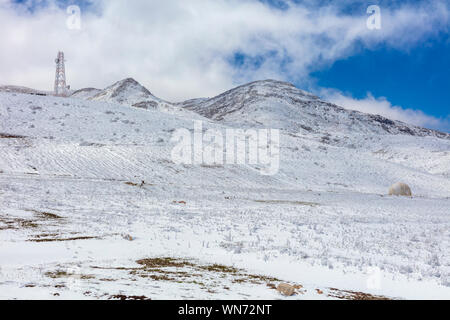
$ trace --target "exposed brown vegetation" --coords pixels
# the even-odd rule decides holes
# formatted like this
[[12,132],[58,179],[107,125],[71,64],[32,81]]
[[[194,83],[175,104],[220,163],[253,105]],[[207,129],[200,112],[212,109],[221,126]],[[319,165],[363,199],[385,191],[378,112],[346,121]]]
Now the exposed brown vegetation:
[[125,182],[126,185],[138,187],[143,188],[145,186],[154,186],[154,184],[150,184],[145,182],[146,181],[141,181],[141,183],[127,182]]
[[4,133],[0,133],[0,139],[22,139],[26,138],[25,136],[10,134]]
[[65,278],[74,278],[86,280],[90,279],[94,279],[95,277],[92,275],[74,274],[66,272],[68,271],[62,270],[56,270],[58,271],[50,272],[46,272],[45,275],[50,278],[54,279]]
[[41,218],[46,219],[63,219],[63,218],[53,213],[43,211],[33,210],[28,210],[34,213]]
[[193,264],[182,260],[166,257],[164,258],[157,258],[143,259],[136,261],[138,264],[142,265],[146,268],[154,268],[173,267],[177,267],[179,268],[189,266],[193,266]]
[[28,229],[37,228],[39,225],[33,220],[21,218],[6,216],[2,216],[4,217],[0,217],[0,231],[3,230],[11,230]]
[[28,218],[17,217],[6,215],[0,215],[0,230],[11,230],[30,229],[34,229],[39,227],[44,221],[55,220],[59,220],[64,218],[52,213],[34,210],[26,210],[32,212],[33,212],[35,216],[34,219]]
[[[207,292],[212,294],[217,293],[221,290],[233,290],[231,286],[227,285],[224,281],[229,281],[227,283],[264,285],[269,289],[278,291],[280,295],[289,296],[304,294],[307,292],[302,285],[285,283],[278,279],[273,277],[248,273],[244,270],[235,267],[218,264],[208,264],[204,265],[191,261],[169,257],[157,257],[137,260],[138,267],[111,267],[91,266],[92,269],[97,269],[126,271],[132,278],[126,278],[130,281],[138,281],[138,278],[145,278],[163,282],[171,282],[179,284],[187,284],[196,285]],[[361,292],[331,288],[314,289],[315,293],[331,298],[335,298],[345,300],[390,300],[390,298],[370,294]],[[76,278],[82,280],[88,280],[96,278],[94,275],[86,274],[71,274],[61,268],[53,272],[46,272],[46,276],[54,279],[67,278]],[[105,296],[112,300],[150,300],[150,298],[143,296],[129,296],[122,294],[113,295],[105,294]],[[110,278],[101,278],[97,281],[115,282],[119,279],[108,277]]]
[[212,279],[222,278],[227,279],[232,283],[240,283],[263,284],[273,281],[279,281],[278,279],[261,275],[249,274],[240,269],[233,267],[218,264],[204,265],[197,264],[186,260],[165,257],[159,258],[141,259],[136,262],[143,267],[131,270],[130,274],[145,278],[150,278],[159,281],[169,281],[179,283],[188,283],[198,285],[205,289],[209,290],[202,280],[208,277]]
[[109,295],[109,300],[123,300],[121,301],[130,300],[151,300],[151,299],[145,296],[135,296],[117,295],[111,295],[110,297]]
[[87,236],[79,236],[81,237],[63,238],[40,238],[27,240],[27,241],[32,242],[58,242],[69,241],[82,240],[86,240],[99,239],[99,237]]
[[330,297],[347,300],[390,300],[392,299],[382,296],[372,295],[370,294],[359,292],[347,290],[342,290],[335,288],[330,288],[330,292],[328,293],[328,297]]

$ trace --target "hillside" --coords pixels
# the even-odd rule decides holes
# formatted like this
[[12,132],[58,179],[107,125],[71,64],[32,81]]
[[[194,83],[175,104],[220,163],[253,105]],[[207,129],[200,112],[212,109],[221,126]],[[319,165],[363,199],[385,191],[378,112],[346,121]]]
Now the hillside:
[[[113,294],[142,295],[153,298],[238,298],[272,299],[281,297],[265,283],[283,281],[302,284],[305,291],[294,298],[322,298],[315,289],[321,289],[329,299],[333,297],[331,287],[393,297],[428,298],[449,296],[450,167],[450,140],[448,135],[375,116],[349,111],[321,100],[286,83],[265,81],[247,84],[210,99],[195,99],[178,105],[160,100],[133,80],[125,79],[103,90],[82,90],[68,98],[0,92],[0,231],[2,271],[0,275],[0,297],[46,298],[57,292],[61,298],[103,298]],[[261,165],[175,165],[170,156],[175,143],[170,139],[177,129],[193,129],[194,121],[203,121],[203,129],[213,129],[223,132],[228,128],[281,128],[279,172],[272,176],[260,175]],[[151,274],[142,266],[144,259],[165,257],[188,261],[181,271],[196,274],[195,279],[184,278],[170,268]],[[387,197],[388,187],[399,180],[409,184],[413,190],[414,198]],[[370,265],[382,269],[381,288],[368,288],[366,282]],[[218,264],[245,270],[228,275],[203,266]],[[261,276],[255,284],[235,275],[242,273]],[[20,270],[22,277],[13,277],[15,270]],[[145,109],[135,104],[149,103]],[[54,288],[62,281],[65,287]]]
[[34,95],[51,95],[51,92],[33,89],[31,88],[21,86],[5,85],[0,85],[0,92],[16,93],[20,93]]
[[296,132],[328,133],[389,134],[403,134],[417,136],[433,136],[450,139],[450,134],[410,125],[398,121],[394,121],[377,115],[371,115],[345,109],[336,105],[326,102],[311,94],[299,89],[289,83],[273,80],[255,81],[238,87],[210,99],[188,101],[185,107],[209,118],[214,120],[232,124],[261,125]]
[[73,98],[94,101],[99,101],[118,104],[121,105],[148,110],[157,110],[171,113],[188,114],[192,117],[192,113],[169,102],[163,100],[153,95],[150,91],[135,80],[131,78],[127,78],[113,84],[110,86],[102,90],[93,88],[84,88],[76,91],[70,96]]

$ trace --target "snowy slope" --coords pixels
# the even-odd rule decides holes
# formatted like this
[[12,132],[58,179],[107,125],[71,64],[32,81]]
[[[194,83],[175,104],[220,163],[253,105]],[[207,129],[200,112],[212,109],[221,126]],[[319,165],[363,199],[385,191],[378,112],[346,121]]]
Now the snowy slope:
[[[304,285],[304,291],[293,298],[333,298],[331,287],[388,296],[413,298],[450,297],[450,215],[450,141],[447,136],[436,132],[353,112],[328,104],[309,94],[284,83],[265,81],[242,86],[215,98],[191,100],[184,106],[202,115],[187,111],[169,112],[155,108],[137,108],[132,105],[146,100],[162,103],[132,81],[124,80],[90,98],[84,95],[83,99],[33,96],[16,93],[0,93],[0,298],[28,297],[35,298],[81,298],[106,298],[113,294],[142,295],[152,298],[239,298],[271,299],[281,297],[265,283],[285,281]],[[230,126],[246,128],[278,126],[282,129],[279,173],[273,176],[261,176],[256,166],[233,166],[175,165],[169,156],[174,145],[170,140],[175,129],[182,128],[193,129],[193,120],[202,120],[204,129],[224,130]],[[170,257],[192,261],[180,270],[196,274],[204,274],[204,278],[184,279],[169,266],[164,277],[160,274],[142,274],[138,260],[156,257]],[[215,263],[241,268],[251,275],[263,275],[268,278],[254,284],[232,274],[205,272],[202,266]],[[389,185],[402,180],[412,187],[415,198],[399,198],[386,196]],[[381,287],[373,289],[367,286],[369,265],[381,268]]]
[[72,98],[95,101],[99,101],[118,104],[148,110],[157,110],[170,113],[175,113],[195,117],[192,113],[184,109],[182,105],[176,105],[161,99],[153,95],[150,91],[135,80],[131,78],[126,78],[126,79],[119,81],[108,87],[102,90],[91,88],[86,88],[75,91],[72,95]]
[[102,90],[94,88],[85,88],[81,89],[74,91],[71,95],[72,98],[83,99],[87,100],[88,99],[93,97],[101,92]]
[[102,101],[124,105],[127,105],[139,108],[148,109],[168,108],[168,103],[156,97],[147,89],[131,78],[128,78],[115,83],[94,95],[88,99],[95,101]]
[[321,100],[317,97],[296,87],[289,83],[271,80],[253,82],[233,89],[211,99],[190,102],[186,104],[186,108],[193,110],[211,119],[236,124],[261,125],[267,127],[278,128],[294,132],[331,133],[336,132],[346,134],[404,134],[418,136],[433,136],[450,139],[450,134],[443,133],[410,125],[397,121],[393,121],[383,117],[347,110],[336,105]]
[[35,95],[50,95],[53,93],[46,91],[38,90],[26,87],[20,86],[4,85],[0,85],[0,92],[20,93]]

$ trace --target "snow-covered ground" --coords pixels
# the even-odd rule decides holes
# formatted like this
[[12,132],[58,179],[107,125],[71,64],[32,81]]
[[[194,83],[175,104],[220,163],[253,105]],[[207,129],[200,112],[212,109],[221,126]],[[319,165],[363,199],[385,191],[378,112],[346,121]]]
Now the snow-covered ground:
[[[164,299],[200,298],[275,299],[284,298],[269,286],[285,282],[303,286],[292,299],[356,298],[359,292],[395,298],[450,298],[450,138],[412,127],[414,135],[406,134],[402,123],[383,130],[369,116],[354,114],[349,121],[344,111],[337,111],[338,120],[323,116],[313,119],[314,110],[325,106],[303,91],[305,101],[313,101],[314,108],[297,120],[290,112],[278,114],[275,121],[265,123],[263,114],[270,114],[270,100],[251,116],[244,102],[237,111],[227,109],[218,119],[197,114],[195,104],[224,105],[228,97],[193,100],[187,110],[169,103],[163,108],[147,109],[92,99],[45,97],[0,91],[0,298],[62,298],[91,299],[130,296]],[[202,120],[204,128],[222,129],[229,127],[278,126],[289,120],[281,134],[280,171],[275,176],[264,176],[250,166],[228,165],[217,166],[177,165],[171,161],[172,133],[179,128],[193,129],[193,120]],[[414,198],[387,197],[388,186],[400,181],[408,183],[413,190]],[[252,90],[265,92],[266,86],[253,85]],[[285,100],[277,96],[277,105],[281,109]]]

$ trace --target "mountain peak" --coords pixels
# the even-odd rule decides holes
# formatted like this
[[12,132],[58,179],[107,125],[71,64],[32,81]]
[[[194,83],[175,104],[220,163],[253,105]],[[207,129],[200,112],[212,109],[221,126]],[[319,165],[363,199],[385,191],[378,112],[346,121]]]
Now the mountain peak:
[[318,133],[325,134],[331,132],[339,132],[343,134],[355,133],[366,134],[401,134],[421,136],[434,136],[449,139],[450,135],[432,130],[419,127],[388,119],[380,116],[348,110],[331,103],[324,101],[312,94],[297,88],[291,83],[269,79],[249,83],[237,87],[210,99],[189,102],[184,104],[184,107],[212,120],[235,124],[250,125],[258,125],[286,130],[291,132]]
[[[269,102],[273,102],[271,106],[279,105],[279,101],[286,101],[290,104],[297,104],[319,100],[319,98],[310,93],[297,88],[293,84],[286,82],[270,79],[252,82],[239,86],[210,99],[196,103],[192,103],[186,104],[186,108],[190,109],[206,117],[219,121],[229,117],[235,115],[242,120],[244,118],[248,119],[255,111],[264,112],[261,108]],[[283,112],[280,108],[278,111]]]
[[162,100],[154,96],[148,89],[143,86],[133,78],[126,78],[121,80],[102,90],[90,99],[98,101],[104,101],[116,103],[124,105],[135,106],[143,107],[145,102],[145,108],[150,108],[148,107],[156,108]]
[[145,94],[150,95],[152,95],[150,91],[134,79],[132,78],[126,78],[122,80],[115,83],[109,87],[104,90],[106,90],[110,89],[114,90],[114,94],[118,95],[122,92],[126,90],[140,91]]
[[263,80],[257,80],[246,84],[243,86],[248,85],[269,85],[284,86],[295,87],[295,85],[289,82],[279,80],[271,79],[267,79]]
[[294,96],[299,98],[303,100],[318,100],[318,97],[306,91],[302,90],[298,88],[292,83],[283,81],[270,79],[262,80],[255,81],[239,86],[228,91],[218,96],[219,97],[224,95],[235,94],[241,94],[245,93],[250,95],[254,97],[266,98],[273,97],[277,97],[279,98],[289,96]]

